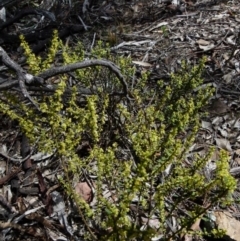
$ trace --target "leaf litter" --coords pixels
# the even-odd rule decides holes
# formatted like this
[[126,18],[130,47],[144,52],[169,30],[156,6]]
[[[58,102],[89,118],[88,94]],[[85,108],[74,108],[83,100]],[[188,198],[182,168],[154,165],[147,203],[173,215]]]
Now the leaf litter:
[[[186,60],[190,64],[195,65],[198,58],[206,54],[208,58],[206,66],[205,83],[213,83],[216,87],[216,95],[208,108],[210,115],[202,121],[202,125],[195,142],[187,156],[186,163],[191,164],[192,152],[204,156],[211,145],[217,146],[217,150],[224,149],[229,153],[230,161],[230,172],[237,180],[240,173],[240,137],[239,132],[240,126],[239,97],[240,93],[239,86],[239,46],[240,40],[239,29],[240,15],[239,17],[240,4],[236,1],[219,1],[215,4],[210,1],[198,1],[194,3],[186,0],[184,8],[173,4],[166,5],[164,0],[155,5],[153,1],[147,6],[151,12],[151,18],[143,9],[147,7],[145,2],[134,3],[131,11],[124,11],[124,6],[117,11],[124,12],[125,23],[134,22],[131,33],[117,32],[118,43],[111,47],[112,53],[129,55],[133,58],[133,62],[139,71],[150,70],[150,80],[169,79],[170,73],[178,70],[182,60]],[[15,234],[13,230],[17,230],[39,240],[68,240],[72,239],[79,240],[73,233],[80,233],[79,237],[84,234],[83,224],[79,226],[69,220],[74,211],[72,206],[64,196],[61,187],[56,183],[57,175],[61,173],[61,167],[55,158],[54,154],[34,152],[24,161],[19,153],[28,152],[28,146],[16,147],[21,133],[13,126],[7,132],[2,128],[0,132],[1,139],[0,144],[0,152],[1,156],[0,165],[1,176],[0,181],[1,190],[0,201],[1,207],[0,214],[3,221],[0,225],[2,231],[1,240],[12,240]],[[224,227],[224,220],[238,227],[240,214],[240,207],[237,201],[233,206],[228,208],[228,213],[217,207],[220,211],[211,213],[213,217],[219,218],[218,227]],[[94,203],[94,197],[93,187],[86,181],[75,182],[76,193],[82,197],[88,204]],[[101,9],[106,9],[106,14],[98,13],[106,22],[116,17],[117,13],[114,8],[103,3]],[[218,158],[218,150],[207,163],[205,176],[210,179],[216,167],[215,163]],[[153,218],[149,219],[141,215],[143,227],[147,224],[154,229],[159,229],[159,220]],[[114,191],[104,186],[105,197],[116,202],[118,197],[114,196]],[[17,168],[15,164],[11,163],[11,159],[28,164],[24,167]],[[227,227],[229,237],[238,241],[240,236],[236,237],[234,231]],[[200,230],[200,220],[196,220],[192,225],[193,230]],[[176,230],[176,223],[173,218],[168,224],[170,229]],[[186,241],[193,240],[193,236],[183,236]],[[234,194],[237,200],[240,196],[238,188]],[[164,237],[160,235],[151,240],[160,240]],[[138,212],[133,204],[131,208],[132,212]],[[164,172],[168,175],[171,165]],[[21,221],[25,219],[25,225],[22,225]]]

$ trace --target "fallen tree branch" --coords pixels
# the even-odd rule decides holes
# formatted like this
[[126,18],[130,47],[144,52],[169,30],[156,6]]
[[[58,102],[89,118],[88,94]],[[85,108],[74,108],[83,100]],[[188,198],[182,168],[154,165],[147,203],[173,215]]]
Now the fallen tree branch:
[[[45,86],[45,81],[49,78],[57,75],[66,73],[74,71],[79,69],[96,66],[101,66],[106,67],[114,73],[117,77],[122,85],[123,91],[121,92],[113,92],[108,94],[113,95],[128,95],[129,93],[127,82],[119,69],[120,68],[111,61],[94,59],[92,60],[86,60],[82,62],[75,63],[64,66],[51,68],[41,73],[37,77],[27,73],[23,68],[11,59],[2,47],[0,47],[0,57],[2,61],[6,66],[15,71],[17,76],[17,80],[13,80],[7,81],[1,84],[0,85],[0,90],[10,89],[18,84],[22,93],[24,97],[29,99],[32,104],[39,110],[40,110],[38,106],[35,102],[30,95],[27,90],[26,84],[34,86],[34,87],[39,86],[43,87],[42,91],[46,90],[47,86]],[[80,93],[89,95],[94,93],[91,90],[82,88],[83,89],[79,89]],[[50,89],[53,93],[57,88]],[[40,90],[41,88],[37,89]]]
[[75,63],[64,66],[58,67],[54,67],[45,71],[38,75],[38,77],[42,78],[45,80],[49,78],[57,75],[62,74],[73,71],[79,69],[85,68],[93,66],[103,66],[108,68],[115,73],[115,74],[121,83],[123,87],[123,93],[119,93],[122,94],[128,94],[128,86],[124,77],[118,67],[112,62],[111,61],[94,59],[95,60],[86,60],[82,62]]
[[0,91],[3,90],[7,90],[13,87],[18,85],[18,80],[13,80],[5,82],[1,84],[0,85]]
[[20,19],[24,17],[24,16],[31,15],[39,15],[44,16],[48,18],[53,21],[56,21],[55,15],[52,13],[43,9],[25,9],[27,10],[23,10],[17,14],[17,15],[12,18],[1,24],[0,25],[0,31],[16,22]]
[[39,110],[39,109],[38,105],[37,105],[29,94],[26,88],[25,83],[30,83],[36,81],[36,80],[39,81],[40,79],[38,76],[37,80],[34,76],[27,73],[25,71],[22,67],[13,61],[8,55],[2,47],[0,47],[0,57],[3,63],[8,67],[16,72],[18,79],[18,83],[24,97],[29,99],[34,106]]
[[2,7],[10,5],[15,3],[16,2],[18,1],[16,0],[0,0],[0,7]]

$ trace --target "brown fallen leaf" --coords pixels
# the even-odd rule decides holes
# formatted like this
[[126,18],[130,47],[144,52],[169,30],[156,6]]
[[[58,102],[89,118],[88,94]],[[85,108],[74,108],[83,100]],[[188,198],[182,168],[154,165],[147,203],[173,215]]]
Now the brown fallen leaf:
[[75,189],[76,193],[80,196],[88,203],[90,203],[92,201],[93,197],[92,191],[90,186],[89,186],[87,182],[80,182],[76,184]]
[[215,211],[214,214],[216,218],[216,222],[217,228],[221,229],[226,230],[226,240],[231,240],[240,241],[240,222],[232,216],[232,214],[226,211],[222,212],[223,211]]
[[226,113],[229,109],[229,107],[220,99],[214,99],[212,102],[212,103],[209,108],[209,112],[213,114],[221,114]]
[[17,175],[21,170],[22,172],[22,168],[18,168],[14,170],[5,175],[4,177],[0,178],[0,187],[11,180],[12,179],[16,176],[17,176]]

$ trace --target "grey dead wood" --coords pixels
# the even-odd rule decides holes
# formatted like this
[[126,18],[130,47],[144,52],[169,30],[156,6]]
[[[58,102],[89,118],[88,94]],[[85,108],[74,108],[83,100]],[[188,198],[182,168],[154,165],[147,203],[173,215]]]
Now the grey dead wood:
[[39,109],[38,105],[37,105],[29,94],[26,88],[25,83],[32,83],[30,82],[34,81],[34,76],[27,73],[25,71],[23,68],[11,59],[2,47],[0,47],[0,56],[1,60],[4,64],[15,72],[18,78],[18,83],[22,93],[24,97],[29,99],[34,106],[39,110]]

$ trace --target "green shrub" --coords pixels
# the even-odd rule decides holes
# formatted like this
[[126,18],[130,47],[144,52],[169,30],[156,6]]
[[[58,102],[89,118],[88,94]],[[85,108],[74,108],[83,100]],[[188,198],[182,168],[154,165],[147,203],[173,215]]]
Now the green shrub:
[[[38,136],[38,149],[45,152],[51,152],[55,151],[64,169],[64,174],[59,180],[64,187],[67,194],[75,203],[86,229],[86,238],[97,240],[150,240],[155,236],[160,236],[164,240],[175,240],[185,233],[191,232],[191,225],[209,209],[218,203],[231,204],[231,195],[236,186],[235,179],[229,174],[228,157],[225,152],[221,150],[214,178],[208,181],[204,176],[203,170],[212,153],[213,149],[204,157],[196,155],[191,165],[187,165],[185,161],[186,154],[193,143],[199,127],[200,110],[207,102],[212,93],[212,89],[201,89],[194,91],[202,82],[201,75],[204,69],[204,58],[200,61],[198,65],[192,68],[183,63],[180,72],[171,75],[171,79],[168,83],[161,81],[151,84],[147,80],[149,75],[144,73],[140,79],[134,79],[136,69],[132,66],[130,58],[119,56],[111,56],[108,48],[100,42],[91,53],[90,58],[109,59],[116,63],[125,77],[131,94],[127,96],[113,94],[121,88],[119,80],[107,69],[99,66],[78,70],[74,73],[79,81],[71,90],[71,95],[66,98],[65,91],[67,87],[66,76],[62,75],[56,92],[52,95],[37,100],[40,106],[41,114],[27,105],[20,103],[10,94],[6,94],[8,102],[0,102],[0,111],[17,121],[30,140],[34,142]],[[28,58],[28,64],[33,73],[39,73],[50,66],[57,51],[61,49],[63,65],[84,60],[84,53],[81,43],[72,48],[62,45],[56,34],[47,59],[43,62],[34,57],[22,37],[22,45]],[[96,177],[95,184],[95,206],[92,207],[75,192],[73,180],[80,180],[83,171]],[[78,155],[76,149],[86,138],[89,143],[89,149],[87,155]],[[78,85],[93,89],[96,94],[89,96],[78,96]],[[109,189],[110,198],[106,198],[102,192]],[[169,229],[172,220],[177,223],[176,228]],[[157,220],[157,227],[149,225],[152,220]]]

